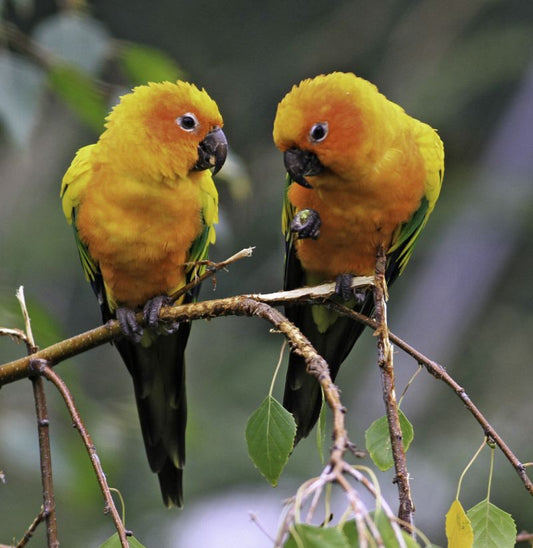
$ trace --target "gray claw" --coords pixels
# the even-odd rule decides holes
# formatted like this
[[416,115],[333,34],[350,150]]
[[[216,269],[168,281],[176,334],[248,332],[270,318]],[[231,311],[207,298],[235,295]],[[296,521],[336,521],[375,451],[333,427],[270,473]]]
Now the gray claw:
[[169,300],[168,296],[165,295],[161,295],[148,300],[145,304],[143,308],[143,315],[146,323],[149,327],[153,328],[157,328],[159,320],[159,314],[161,309],[163,305],[167,304]]
[[337,276],[336,281],[335,291],[344,301],[348,301],[354,297],[354,292],[351,286],[353,276],[350,274],[341,274]]
[[136,343],[141,341],[143,334],[143,330],[137,321],[135,311],[126,307],[121,307],[116,310],[116,316],[122,332],[124,336]]

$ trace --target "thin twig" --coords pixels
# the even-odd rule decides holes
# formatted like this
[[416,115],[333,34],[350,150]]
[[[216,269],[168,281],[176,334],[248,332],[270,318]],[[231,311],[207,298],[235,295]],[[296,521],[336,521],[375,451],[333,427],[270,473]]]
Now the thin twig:
[[[38,438],[40,461],[43,505],[42,510],[30,527],[20,542],[23,546],[32,536],[33,530],[42,520],[39,516],[43,515],[46,526],[47,543],[49,548],[57,548],[59,544],[53,483],[52,461],[50,445],[49,424],[46,396],[42,378],[37,376],[30,376],[32,384],[37,420]],[[23,286],[20,286],[16,293],[23,317],[25,328],[25,341],[30,357],[38,351],[33,335],[29,313],[26,305]]]
[[[481,426],[485,435],[494,441],[504,455],[514,468],[530,495],[533,495],[533,483],[527,474],[525,465],[518,459],[477,407],[472,401],[462,386],[457,383],[447,372],[444,367],[430,359],[404,341],[399,337],[389,331],[389,339],[399,348],[415,359],[417,363],[423,366],[432,376],[450,386],[476,420]],[[373,329],[378,329],[378,323],[372,319],[331,301],[327,304],[331,309],[362,323]]]
[[173,295],[173,301],[177,302],[181,296],[192,290],[206,279],[214,276],[217,272],[238,261],[244,258],[248,258],[252,256],[255,246],[250,246],[252,247],[245,248],[225,260],[218,263],[212,263],[209,261],[199,261],[209,263],[206,269],[203,273],[181,288]]
[[40,512],[35,518],[28,528],[24,535],[22,539],[17,543],[16,548],[22,548],[27,545],[27,544],[31,539],[39,524],[45,520],[46,514],[44,508],[41,508]]
[[379,326],[375,333],[378,337],[378,363],[381,374],[384,401],[385,405],[395,471],[394,481],[397,485],[399,496],[399,507],[398,516],[401,521],[409,524],[412,531],[414,507],[411,496],[406,458],[403,443],[403,436],[400,423],[398,406],[395,391],[395,375],[393,363],[393,349],[389,339],[386,304],[387,294],[387,288],[385,276],[387,260],[384,249],[380,246],[377,257],[374,291],[374,300],[376,321]]
[[522,532],[517,535],[516,540],[517,544],[519,542],[528,542],[533,545],[533,533]]
[[115,505],[103,470],[93,442],[82,421],[75,405],[74,400],[68,388],[59,375],[55,373],[45,360],[34,360],[32,364],[38,373],[54,384],[60,393],[64,400],[72,419],[74,426],[79,432],[87,451],[105,500],[105,513],[111,513],[122,547],[128,548],[127,533]]

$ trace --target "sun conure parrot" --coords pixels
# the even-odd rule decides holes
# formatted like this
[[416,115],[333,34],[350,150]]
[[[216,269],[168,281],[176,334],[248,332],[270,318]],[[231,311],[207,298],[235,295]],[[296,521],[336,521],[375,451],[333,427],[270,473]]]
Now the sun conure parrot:
[[[336,72],[303,81],[289,92],[278,105],[273,134],[275,144],[284,153],[287,181],[282,224],[286,242],[285,275],[284,285],[286,290],[335,280],[339,299],[352,308],[367,314],[373,313],[372,293],[350,291],[351,277],[374,275],[378,247],[383,245],[387,255],[387,281],[389,286],[405,268],[417,239],[436,203],[442,183],[444,164],[443,144],[435,131],[430,126],[407,115],[401,107],[390,101],[371,83],[351,73]],[[321,305],[287,307],[286,313],[289,319],[298,326],[328,363],[333,379],[364,328],[362,324],[340,316]],[[322,399],[319,383],[306,373],[304,360],[294,353],[290,355],[283,404],[294,416],[298,427],[296,441],[308,435],[319,415]]]
[[[214,225],[218,220],[218,195],[209,168],[217,172],[223,165],[227,152],[227,143],[222,128],[223,122],[217,106],[207,93],[191,84],[179,81],[154,83],[137,87],[121,98],[106,119],[105,128],[97,143],[80,148],[63,178],[61,193],[63,210],[68,222],[72,224],[83,268],[99,301],[104,323],[113,317],[119,320],[124,336],[115,343],[132,377],[145,447],[151,469],[158,474],[163,499],[166,505],[183,506],[182,471],[185,461],[186,399],[184,352],[190,330],[190,323],[184,322],[166,329],[158,326],[158,314],[162,305],[168,303],[175,293],[205,268],[198,262],[206,259],[209,245],[215,241]],[[198,296],[196,291],[179,297],[178,303],[190,302]],[[135,318],[135,313],[143,310],[146,327],[142,330]]]

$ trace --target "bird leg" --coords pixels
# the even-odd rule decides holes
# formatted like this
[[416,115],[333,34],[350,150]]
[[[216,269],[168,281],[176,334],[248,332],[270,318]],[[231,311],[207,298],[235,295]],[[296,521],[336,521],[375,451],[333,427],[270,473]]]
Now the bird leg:
[[307,208],[300,211],[295,214],[291,222],[290,228],[292,232],[296,233],[299,240],[300,239],[310,238],[315,240],[320,236],[321,219],[319,213],[315,210]]

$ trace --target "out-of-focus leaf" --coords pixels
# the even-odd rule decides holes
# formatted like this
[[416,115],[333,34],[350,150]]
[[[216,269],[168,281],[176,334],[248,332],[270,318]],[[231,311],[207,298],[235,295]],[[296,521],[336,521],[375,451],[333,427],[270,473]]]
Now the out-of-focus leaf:
[[473,541],[473,532],[471,524],[460,502],[456,498],[453,502],[449,510],[446,515],[446,536],[448,540],[448,544],[449,548],[471,548]]
[[143,84],[150,81],[154,82],[169,81],[173,82],[179,79],[186,79],[186,74],[171,57],[160,50],[152,47],[137,44],[129,43],[122,48],[120,58],[123,67],[126,73],[134,84]]
[[37,67],[20,55],[5,51],[0,51],[0,118],[10,138],[17,144],[22,146],[27,144],[37,120],[40,106],[40,99],[43,89],[44,71]]
[[512,548],[515,544],[516,536],[517,532],[515,523],[511,515],[497,507],[487,499],[485,499],[467,511],[467,515],[471,522],[474,535],[474,539],[473,548]]
[[62,11],[45,19],[36,26],[33,34],[33,38],[37,44],[51,52],[57,57],[93,75],[98,73],[111,49],[111,39],[105,27],[95,19],[70,11]]
[[[118,533],[115,533],[100,546],[100,548],[121,548],[121,543],[119,538]],[[131,536],[127,538],[130,548],[145,548],[135,537]]]
[[342,531],[335,527],[330,528],[314,526],[306,524],[298,524],[291,530],[291,534],[285,544],[283,548],[298,548],[302,547],[309,548],[348,548],[352,546]]
[[216,180],[224,182],[228,185],[232,198],[238,201],[241,201],[249,197],[251,193],[251,180],[245,165],[241,158],[230,151],[225,162],[224,167],[216,176]]
[[296,425],[293,417],[279,402],[269,395],[265,399],[248,420],[245,434],[250,457],[258,469],[271,484],[275,486],[292,450],[296,431]]
[[101,132],[103,128],[104,119],[108,111],[103,95],[98,89],[93,81],[90,77],[73,67],[69,66],[58,66],[49,71],[49,82],[54,90],[81,119],[84,122],[97,132]]
[[[387,417],[383,416],[372,423],[365,433],[365,439],[366,447],[373,461],[380,470],[385,471],[392,467],[394,463],[392,453],[391,443],[387,419]],[[403,446],[405,451],[407,451],[414,437],[414,431],[412,425],[400,409],[399,411],[399,417],[403,438]]]

